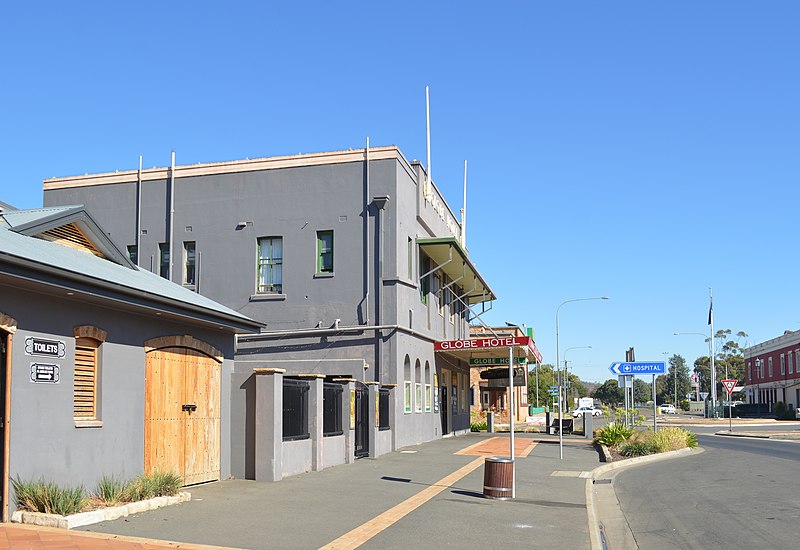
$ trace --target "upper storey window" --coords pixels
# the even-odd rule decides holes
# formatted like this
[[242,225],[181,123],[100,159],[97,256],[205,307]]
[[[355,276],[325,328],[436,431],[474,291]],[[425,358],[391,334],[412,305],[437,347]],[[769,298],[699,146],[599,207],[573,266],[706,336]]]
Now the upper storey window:
[[257,292],[263,294],[278,294],[282,293],[282,259],[283,255],[282,248],[282,237],[265,237],[258,239],[258,268],[257,278],[258,284]]

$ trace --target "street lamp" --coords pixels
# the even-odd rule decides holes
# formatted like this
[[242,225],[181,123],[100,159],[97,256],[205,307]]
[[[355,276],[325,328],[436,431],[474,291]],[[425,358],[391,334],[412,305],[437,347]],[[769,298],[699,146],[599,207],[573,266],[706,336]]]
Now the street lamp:
[[582,298],[566,300],[557,307],[556,316],[556,332],[557,348],[556,367],[559,372],[559,443],[560,459],[563,459],[563,418],[562,395],[560,368],[559,332],[559,314],[561,307],[568,303],[580,301],[599,300],[606,300],[611,299],[607,296],[603,296],[599,297]]
[[760,381],[762,373],[763,366],[764,364],[763,359],[759,358],[755,358],[755,364],[757,372],[757,378],[759,381],[757,384],[757,395],[756,400],[759,407],[760,412],[761,399],[760,388]]

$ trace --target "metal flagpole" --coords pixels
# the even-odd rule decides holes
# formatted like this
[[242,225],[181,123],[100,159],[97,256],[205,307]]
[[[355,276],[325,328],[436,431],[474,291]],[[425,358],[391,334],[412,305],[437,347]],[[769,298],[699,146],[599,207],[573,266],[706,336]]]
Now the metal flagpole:
[[714,335],[713,312],[713,302],[712,289],[709,288],[710,305],[709,314],[709,320],[708,322],[710,326],[711,336],[711,348],[710,367],[711,371],[710,375],[711,381],[711,389],[713,413],[713,417],[717,418],[717,393],[715,367],[715,348]]
[[509,345],[509,385],[510,389],[509,404],[510,441],[510,458],[512,465],[512,476],[511,499],[515,498],[515,453],[514,430],[514,409],[515,405],[514,398],[514,360],[513,347]]

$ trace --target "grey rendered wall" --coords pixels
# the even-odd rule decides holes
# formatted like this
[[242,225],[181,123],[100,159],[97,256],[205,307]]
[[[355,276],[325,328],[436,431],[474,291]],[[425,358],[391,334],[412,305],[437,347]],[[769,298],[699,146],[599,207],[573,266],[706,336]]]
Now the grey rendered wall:
[[[183,241],[194,241],[200,256],[200,293],[250,317],[267,322],[270,330],[314,327],[319,322],[328,327],[338,318],[346,325],[358,324],[365,314],[359,307],[365,294],[363,260],[365,254],[363,218],[365,195],[363,162],[328,166],[315,166],[175,179],[175,251],[173,281],[181,283],[181,251]],[[51,190],[45,192],[45,205],[84,203],[122,249],[134,243],[135,205],[135,182]],[[141,238],[140,266],[157,269],[158,243],[167,241],[168,196],[166,181],[145,181],[142,186],[142,229],[148,233]],[[279,236],[283,238],[284,297],[264,300],[256,296],[256,272],[257,238]],[[316,232],[320,230],[334,230],[334,276],[315,277]],[[370,162],[371,195],[390,194],[393,186],[395,160]],[[237,230],[238,222],[245,222],[246,226]]]
[[[188,326],[63,298],[25,291],[0,285],[3,312],[17,320],[19,330],[13,335],[10,434],[10,476],[25,479],[43,478],[61,483],[81,484],[91,489],[104,473],[127,479],[143,472],[144,438],[144,378],[145,356],[142,342],[160,336],[191,334],[221,350],[228,358],[222,366],[223,396],[230,394],[229,375],[232,365],[232,336]],[[73,420],[74,326],[93,325],[107,331],[107,341],[101,346],[100,397],[99,411],[103,424],[100,428],[76,428]],[[67,355],[61,359],[26,356],[24,341],[28,335],[64,341]],[[32,362],[53,363],[61,367],[59,384],[35,384],[30,381],[30,366]],[[230,476],[229,403],[222,399],[221,478]]]
[[283,477],[287,477],[311,471],[312,467],[312,441],[309,439],[294,441],[284,441],[281,448],[282,455]]
[[323,460],[323,464],[325,468],[338,465],[345,464],[346,462],[347,451],[345,445],[345,438],[344,434],[339,436],[334,436],[324,437],[322,441]]
[[[413,444],[440,436],[440,420],[423,421],[402,415],[402,360],[412,345],[414,355],[435,365],[431,341],[466,336],[463,319],[453,326],[439,317],[434,294],[426,307],[420,300],[417,279],[419,275],[418,252],[414,247],[412,277],[408,276],[407,239],[451,236],[450,230],[431,204],[422,199],[423,168],[417,162],[410,166],[401,160],[370,161],[370,190],[366,195],[364,162],[184,178],[175,180],[175,256],[173,280],[181,283],[180,255],[183,240],[195,241],[199,257],[199,292],[251,317],[266,322],[268,331],[332,326],[337,318],[344,327],[378,320],[375,297],[382,295],[381,324],[398,324],[426,334],[428,338],[407,337],[402,344],[386,330],[380,358],[376,358],[377,341],[374,332],[241,344],[236,355],[240,373],[257,364],[288,369],[287,373],[327,373],[346,374],[360,380],[397,384],[394,431],[395,443]],[[134,243],[135,183],[127,183],[46,191],[45,204],[85,204],[121,247]],[[158,267],[158,243],[167,241],[168,195],[165,180],[143,183],[142,242],[140,265]],[[255,296],[257,238],[280,235],[284,244],[284,296]],[[316,230],[335,230],[334,277],[315,277]],[[376,207],[371,205],[365,243],[363,205],[377,196],[390,196],[379,227]],[[383,288],[379,287],[379,252],[383,259]],[[364,372],[359,361],[365,361],[370,367]],[[235,456],[241,444],[233,441]],[[235,379],[234,388],[247,379]]]

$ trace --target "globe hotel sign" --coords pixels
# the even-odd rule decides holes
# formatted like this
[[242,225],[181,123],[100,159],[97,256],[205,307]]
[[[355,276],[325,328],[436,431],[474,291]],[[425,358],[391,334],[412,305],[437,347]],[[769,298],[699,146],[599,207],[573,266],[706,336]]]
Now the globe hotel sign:
[[477,338],[462,340],[447,340],[434,342],[434,351],[477,351],[494,349],[499,348],[518,347],[525,348],[541,363],[541,355],[535,344],[531,338],[527,336],[521,337],[499,337]]

